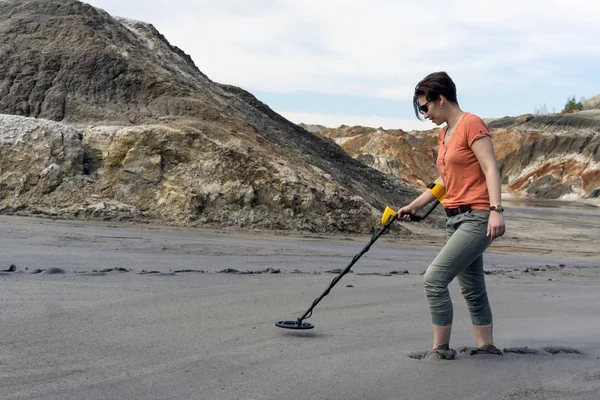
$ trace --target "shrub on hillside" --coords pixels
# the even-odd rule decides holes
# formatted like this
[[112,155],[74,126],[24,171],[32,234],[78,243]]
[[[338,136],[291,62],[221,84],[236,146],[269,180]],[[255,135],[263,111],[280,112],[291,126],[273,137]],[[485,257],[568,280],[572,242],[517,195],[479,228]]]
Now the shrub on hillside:
[[583,103],[584,99],[578,102],[576,100],[574,95],[572,98],[567,99],[567,102],[562,112],[576,111],[580,111],[583,110]]

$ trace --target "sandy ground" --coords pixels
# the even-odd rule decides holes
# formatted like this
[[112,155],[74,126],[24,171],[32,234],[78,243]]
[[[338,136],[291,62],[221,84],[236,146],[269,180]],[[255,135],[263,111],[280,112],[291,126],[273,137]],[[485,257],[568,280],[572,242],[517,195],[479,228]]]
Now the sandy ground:
[[[489,294],[495,317],[496,344],[502,349],[526,346],[536,354],[506,352],[503,356],[458,354],[454,361],[414,360],[408,354],[431,347],[431,329],[421,275],[443,242],[444,234],[411,224],[415,234],[409,238],[382,237],[317,307],[309,320],[316,328],[308,331],[290,331],[274,327],[277,320],[298,318],[334,278],[371,239],[365,236],[336,237],[167,228],[162,226],[82,222],[0,216],[0,270],[14,265],[13,272],[0,272],[0,399],[528,399],[600,399],[600,379],[600,229],[598,208],[570,204],[559,208],[543,204],[525,207],[514,203],[507,214],[508,235],[494,243],[485,255]],[[455,282],[450,286],[456,314],[451,347],[474,346],[467,310]]]

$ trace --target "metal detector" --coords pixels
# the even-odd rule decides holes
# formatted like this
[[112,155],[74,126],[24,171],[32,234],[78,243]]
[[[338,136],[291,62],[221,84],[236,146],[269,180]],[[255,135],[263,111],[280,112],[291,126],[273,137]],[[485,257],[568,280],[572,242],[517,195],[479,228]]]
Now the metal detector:
[[[313,310],[316,306],[330,291],[350,270],[355,263],[359,260],[362,255],[368,251],[373,243],[382,235],[388,232],[392,223],[398,218],[397,213],[393,211],[390,207],[386,207],[382,219],[384,227],[374,234],[368,244],[363,248],[361,252],[355,255],[353,259],[343,271],[337,276],[333,280],[327,289],[317,298],[313,302],[309,309],[300,317],[296,320],[285,320],[277,321],[275,325],[281,328],[297,330],[304,330],[313,329],[315,325],[303,321],[311,317]],[[422,216],[409,214],[410,220],[418,222],[424,219],[441,203],[438,198],[427,210]]]

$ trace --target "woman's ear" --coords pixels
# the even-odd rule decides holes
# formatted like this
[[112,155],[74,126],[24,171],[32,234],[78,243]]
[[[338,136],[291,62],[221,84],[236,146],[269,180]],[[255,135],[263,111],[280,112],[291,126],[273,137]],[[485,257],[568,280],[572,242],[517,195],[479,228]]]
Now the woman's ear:
[[438,98],[439,106],[442,107],[444,105],[446,100],[444,96],[443,95],[439,95],[439,100]]

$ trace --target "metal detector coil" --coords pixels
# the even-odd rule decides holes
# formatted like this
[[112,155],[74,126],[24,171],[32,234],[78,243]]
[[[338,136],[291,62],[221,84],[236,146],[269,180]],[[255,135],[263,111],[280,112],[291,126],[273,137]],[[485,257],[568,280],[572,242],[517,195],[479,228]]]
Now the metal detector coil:
[[312,324],[296,320],[294,321],[278,321],[275,326],[286,329],[299,330],[304,330],[313,329],[314,325]]

